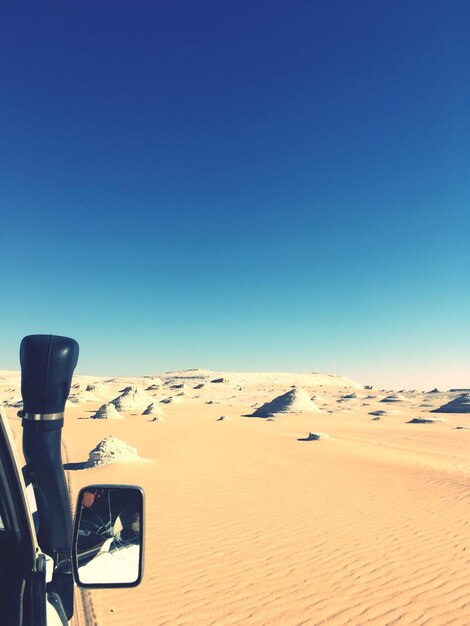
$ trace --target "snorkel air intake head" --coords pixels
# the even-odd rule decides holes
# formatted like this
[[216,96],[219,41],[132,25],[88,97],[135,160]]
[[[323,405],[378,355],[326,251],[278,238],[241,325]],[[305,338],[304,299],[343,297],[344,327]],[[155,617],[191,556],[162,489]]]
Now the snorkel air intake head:
[[78,360],[79,348],[78,343],[74,340],[69,338],[50,335],[29,335],[22,340],[20,350],[20,358],[22,374],[21,385],[23,400],[23,419],[35,421],[54,421],[63,418],[65,404],[69,394],[73,373]]
[[72,535],[72,518],[70,502],[61,456],[61,431],[64,421],[64,411],[71,384],[73,372],[78,361],[79,347],[77,342],[70,338],[51,335],[28,335],[21,341],[20,356],[22,375],[21,388],[24,408],[21,412],[23,431],[23,451],[36,500],[38,521],[37,537],[41,550],[54,559],[55,566],[62,564],[55,572],[48,590],[58,594],[68,619],[73,615],[73,579],[67,564],[70,558]]

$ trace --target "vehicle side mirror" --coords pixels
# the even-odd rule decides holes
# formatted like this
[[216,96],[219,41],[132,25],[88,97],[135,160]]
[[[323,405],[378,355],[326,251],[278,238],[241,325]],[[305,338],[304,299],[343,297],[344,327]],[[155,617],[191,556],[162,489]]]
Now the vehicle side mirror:
[[124,485],[109,485],[96,484],[82,488],[79,493],[76,510],[72,548],[72,563],[75,582],[82,587],[101,588],[137,586],[141,582],[143,561],[143,491],[140,487]]

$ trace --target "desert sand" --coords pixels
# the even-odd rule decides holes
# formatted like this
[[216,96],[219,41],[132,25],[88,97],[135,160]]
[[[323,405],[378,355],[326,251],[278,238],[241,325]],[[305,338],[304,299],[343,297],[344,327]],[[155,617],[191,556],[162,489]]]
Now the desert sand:
[[[368,388],[344,377],[321,374],[239,373],[191,370],[138,378],[76,377],[66,412],[63,453],[73,501],[80,487],[93,482],[129,483],[144,486],[146,501],[146,539],[143,583],[135,589],[78,591],[75,625],[118,626],[327,625],[468,625],[470,612],[470,418],[468,396],[448,406],[466,391],[414,391]],[[0,390],[19,449],[21,445],[21,421],[15,416],[21,404],[19,372],[0,372]],[[134,450],[125,461],[87,464],[90,452],[111,435]],[[444,406],[445,417],[432,412]],[[91,419],[106,404],[99,419]],[[268,402],[269,411],[256,411]]]

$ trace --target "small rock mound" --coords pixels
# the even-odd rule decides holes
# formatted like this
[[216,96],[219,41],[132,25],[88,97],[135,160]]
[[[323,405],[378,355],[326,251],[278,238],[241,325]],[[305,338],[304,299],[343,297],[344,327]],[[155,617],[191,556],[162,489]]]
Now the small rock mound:
[[215,420],[218,421],[224,421],[229,419],[231,419],[226,416],[223,415],[219,417]]
[[121,395],[111,401],[118,411],[126,412],[135,411],[143,411],[152,402],[152,398],[147,395],[142,389],[136,386],[130,386],[125,389]]
[[180,397],[176,396],[176,397],[171,396],[169,397],[160,401],[160,402],[166,404],[177,404],[182,402],[182,400]]
[[102,390],[104,387],[105,386],[101,383],[90,383],[92,384],[87,384],[85,390],[87,392],[94,392]]
[[197,384],[197,385],[192,388],[194,389],[201,389],[203,388],[205,384],[204,383],[201,383]]
[[422,424],[433,423],[442,422],[443,420],[438,418],[424,417],[417,417],[408,421],[407,423],[414,424]]
[[432,411],[432,412],[437,413],[470,413],[470,393],[463,393],[453,400]]
[[376,410],[374,411],[369,412],[369,415],[371,415],[375,416],[380,417],[388,413],[384,410]]
[[315,412],[321,412],[317,405],[312,402],[308,393],[301,389],[295,388],[275,398],[270,402],[264,404],[255,411],[251,416],[256,417],[271,417],[278,413],[292,413]]
[[312,432],[309,432],[308,436],[304,438],[299,438],[298,441],[314,441],[324,439],[329,439],[330,437],[328,434],[320,432],[316,433]]
[[379,401],[382,402],[398,402],[406,400],[406,398],[400,394],[392,394],[388,396]]
[[23,405],[23,401],[21,397],[17,396],[16,396],[12,398],[11,398],[6,402],[6,406],[8,407],[17,408],[21,408]]
[[115,406],[111,402],[106,404],[102,405],[94,415],[90,416],[90,419],[123,419],[123,416],[117,411]]
[[212,383],[225,383],[229,381],[225,378],[221,377],[220,378],[216,378],[210,381]]
[[164,413],[157,403],[153,402],[143,411],[142,415],[154,417],[159,417],[164,415]]
[[120,439],[110,436],[109,436],[104,439],[90,452],[88,461],[86,463],[86,467],[89,468],[97,467],[107,465],[116,462],[130,462],[142,460],[139,456],[136,449]]

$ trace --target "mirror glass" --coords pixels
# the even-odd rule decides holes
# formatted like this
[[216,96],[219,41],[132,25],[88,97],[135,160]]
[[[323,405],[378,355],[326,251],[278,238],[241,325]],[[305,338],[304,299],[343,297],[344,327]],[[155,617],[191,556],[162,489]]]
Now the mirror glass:
[[100,586],[133,586],[140,582],[142,563],[143,494],[140,488],[125,486],[116,486],[92,485],[81,490],[77,507],[73,551],[74,570],[76,581],[79,585]]

